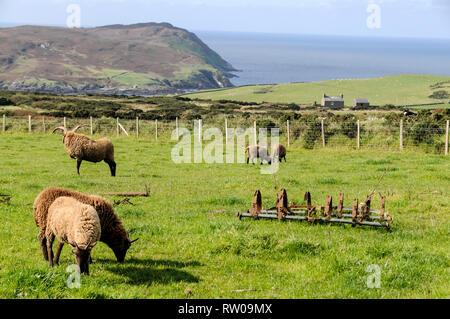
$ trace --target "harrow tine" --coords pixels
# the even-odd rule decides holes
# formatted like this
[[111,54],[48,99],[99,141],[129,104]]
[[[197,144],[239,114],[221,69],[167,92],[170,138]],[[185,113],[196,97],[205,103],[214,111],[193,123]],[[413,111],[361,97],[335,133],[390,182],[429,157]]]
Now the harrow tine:
[[384,217],[385,213],[385,203],[386,197],[383,196],[381,199],[380,212],[379,218],[380,222],[383,222],[385,215]]
[[338,218],[341,218],[342,217],[343,207],[344,194],[342,193],[340,193],[337,209],[338,211]]
[[352,227],[355,227],[356,225],[358,213],[358,199],[355,199],[353,204],[352,215]]
[[253,197],[252,201],[252,205],[250,210],[248,212],[256,219],[261,212],[262,208],[262,196],[260,190],[256,190]]
[[333,211],[332,202],[332,196],[328,196],[327,201],[325,207],[324,214],[326,215],[326,219],[329,220],[331,219],[332,215],[332,209]]
[[284,220],[286,216],[287,215],[291,212],[288,206],[288,200],[287,193],[285,189],[281,189],[279,193],[277,196],[276,206],[278,219],[280,220]]
[[304,200],[308,202],[307,203],[308,208],[311,208],[311,195],[309,191],[307,191],[304,196]]

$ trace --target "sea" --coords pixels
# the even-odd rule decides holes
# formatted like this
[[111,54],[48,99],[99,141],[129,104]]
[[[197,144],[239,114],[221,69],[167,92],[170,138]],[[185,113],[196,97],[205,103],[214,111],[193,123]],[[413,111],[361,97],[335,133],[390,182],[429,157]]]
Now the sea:
[[198,37],[240,72],[233,73],[237,76],[230,80],[236,86],[247,85],[318,81],[336,79],[350,79],[367,78],[398,74],[417,74],[450,75],[450,39],[398,38],[334,36],[249,33],[201,31],[195,31]]

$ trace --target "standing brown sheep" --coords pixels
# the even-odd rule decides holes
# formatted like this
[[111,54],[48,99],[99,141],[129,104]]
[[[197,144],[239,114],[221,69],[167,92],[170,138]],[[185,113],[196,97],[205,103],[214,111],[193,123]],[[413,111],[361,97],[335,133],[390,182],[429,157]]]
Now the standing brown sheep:
[[115,176],[116,172],[116,164],[114,160],[114,147],[110,139],[104,138],[97,140],[93,140],[85,135],[76,133],[79,128],[87,125],[79,125],[70,131],[69,132],[66,128],[61,126],[54,129],[53,132],[57,130],[62,130],[64,135],[63,142],[66,150],[70,157],[77,160],[77,173],[80,175],[79,169],[83,160],[96,163],[104,160],[109,165],[111,173],[111,176]]
[[246,151],[247,155],[247,163],[248,165],[250,158],[252,162],[253,165],[254,163],[254,159],[256,158],[260,158],[260,163],[262,166],[263,162],[263,161],[267,161],[268,164],[271,164],[272,160],[268,151],[266,147],[264,147],[257,145],[251,145],[253,146],[248,146],[245,151]]
[[54,187],[50,187],[42,191],[36,198],[33,205],[34,213],[34,217],[36,224],[40,229],[38,237],[43,253],[45,261],[48,257],[53,258],[53,256],[47,256],[45,232],[46,231],[49,206],[59,197],[65,196],[74,198],[82,203],[93,206],[97,212],[100,219],[101,227],[101,236],[100,240],[109,246],[113,251],[118,261],[123,262],[128,249],[135,240],[131,241],[128,234],[121,221],[116,214],[111,204],[106,200],[98,196],[85,194],[67,189]]
[[286,148],[284,145],[280,144],[275,144],[273,148],[273,159],[275,162],[275,157],[277,157],[279,161],[280,163],[283,159],[283,157],[286,163],[286,152],[287,154]]

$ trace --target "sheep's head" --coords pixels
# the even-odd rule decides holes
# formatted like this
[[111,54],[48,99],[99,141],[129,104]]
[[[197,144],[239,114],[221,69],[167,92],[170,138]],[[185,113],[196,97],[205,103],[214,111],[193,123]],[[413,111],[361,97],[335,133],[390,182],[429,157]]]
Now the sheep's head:
[[89,264],[91,251],[93,247],[98,243],[96,242],[93,243],[89,242],[89,243],[84,249],[79,247],[76,243],[72,246],[72,250],[75,256],[78,267],[79,265],[80,271],[81,273],[85,273],[89,275]]
[[112,248],[118,262],[122,263],[125,259],[126,254],[132,243],[133,243],[139,239],[140,238],[138,238],[134,240],[130,240],[129,235],[127,232],[126,238],[125,238]]
[[73,128],[72,130],[68,131],[66,127],[61,126],[57,127],[53,130],[53,133],[58,130],[61,130],[63,133],[63,137],[62,142],[64,143],[66,135],[70,132],[71,132],[75,133],[79,128],[84,127],[89,125],[83,124],[81,125],[79,125]]

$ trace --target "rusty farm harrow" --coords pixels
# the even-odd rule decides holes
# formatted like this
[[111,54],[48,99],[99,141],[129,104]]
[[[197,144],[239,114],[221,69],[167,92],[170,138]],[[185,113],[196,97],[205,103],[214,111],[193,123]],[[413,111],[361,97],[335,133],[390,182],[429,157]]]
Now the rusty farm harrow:
[[292,202],[289,204],[286,189],[282,189],[277,193],[276,206],[265,210],[262,206],[262,200],[261,193],[258,189],[254,194],[251,208],[245,213],[238,212],[239,220],[243,217],[251,217],[256,219],[263,218],[283,220],[293,220],[313,222],[350,224],[354,227],[358,225],[364,226],[383,227],[390,229],[393,219],[385,209],[386,198],[382,196],[379,210],[371,209],[371,204],[372,200],[371,195],[367,196],[365,201],[360,206],[357,198],[353,202],[353,206],[344,206],[344,193],[340,194],[337,206],[333,206],[333,200],[331,196],[328,197],[324,206],[318,205],[312,205],[310,192],[306,192],[304,198],[306,205],[296,205]]

